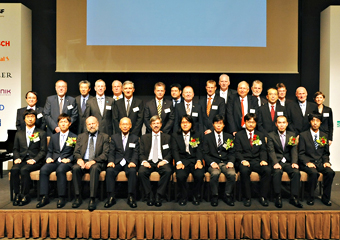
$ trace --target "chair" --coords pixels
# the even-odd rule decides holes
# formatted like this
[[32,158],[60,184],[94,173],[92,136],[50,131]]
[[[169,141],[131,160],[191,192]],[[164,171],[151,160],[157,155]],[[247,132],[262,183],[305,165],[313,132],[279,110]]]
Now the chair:
[[3,162],[8,161],[13,159],[13,152],[14,140],[16,132],[16,130],[8,130],[8,137],[6,141],[0,143],[0,148],[5,150],[6,151],[2,151],[0,155],[0,178],[3,178]]

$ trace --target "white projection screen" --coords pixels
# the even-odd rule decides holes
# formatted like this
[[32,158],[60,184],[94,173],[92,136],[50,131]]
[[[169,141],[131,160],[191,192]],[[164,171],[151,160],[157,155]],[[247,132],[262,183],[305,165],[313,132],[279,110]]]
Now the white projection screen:
[[[298,0],[267,0],[267,12],[266,47],[250,47],[200,46],[151,46],[121,45],[117,46],[109,45],[87,45],[87,0],[57,0],[57,72],[203,72],[207,72],[250,73],[298,73]],[[209,2],[222,0],[205,0]]]

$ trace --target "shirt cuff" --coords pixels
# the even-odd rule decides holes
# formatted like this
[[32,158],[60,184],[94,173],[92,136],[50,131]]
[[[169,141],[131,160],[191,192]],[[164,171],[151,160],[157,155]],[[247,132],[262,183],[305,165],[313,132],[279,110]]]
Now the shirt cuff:
[[212,164],[216,163],[214,162],[213,162],[209,165],[212,166]]
[[176,164],[176,165],[181,164],[182,164],[182,161],[178,161]]

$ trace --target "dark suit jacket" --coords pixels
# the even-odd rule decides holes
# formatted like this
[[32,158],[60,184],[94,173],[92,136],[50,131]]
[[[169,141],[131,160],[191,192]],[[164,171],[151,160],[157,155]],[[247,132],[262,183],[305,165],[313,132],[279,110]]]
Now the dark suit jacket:
[[[97,138],[95,149],[95,159],[92,160],[94,160],[98,163],[103,163],[107,162],[109,151],[109,137],[107,134],[99,132]],[[84,159],[85,154],[87,149],[89,137],[89,134],[90,133],[86,132],[79,135],[78,134],[77,142],[75,147],[74,154],[75,162],[79,159]]]
[[122,139],[122,133],[118,133],[111,136],[110,149],[108,160],[108,162],[112,162],[116,165],[120,163],[123,158],[127,161],[127,165],[131,162],[132,162],[137,166],[138,166],[139,154],[139,137],[133,134],[129,133],[129,134],[126,145],[125,150],[124,149]]
[[[233,89],[228,88],[227,99],[227,101],[232,94],[237,94],[237,91]],[[220,96],[220,89],[217,89],[215,93],[216,95]]]
[[17,131],[15,137],[13,151],[13,158],[14,160],[19,158],[19,159],[23,160],[34,159],[38,165],[42,166],[43,165],[47,150],[47,139],[46,132],[40,129],[36,128],[35,127],[34,132],[34,133],[39,132],[39,138],[40,140],[35,142],[33,141],[30,142],[29,147],[27,147],[26,133],[26,129]]
[[130,118],[132,125],[130,132],[131,133],[140,137],[141,135],[141,131],[143,124],[144,106],[143,101],[135,97],[133,97],[133,99],[130,105],[129,115],[127,116],[127,114],[125,104],[125,98],[116,101],[114,105],[114,112],[113,112],[115,131],[116,133],[120,133],[121,131],[119,127],[119,122],[123,117],[127,117]]
[[[260,102],[261,106],[258,107],[260,107],[269,102],[268,101],[266,98],[260,96]],[[258,102],[258,98],[255,96],[257,99]]]
[[324,132],[328,135],[329,139],[327,139],[333,141],[333,118],[332,109],[329,107],[325,106],[323,107],[322,116],[322,122],[320,128],[320,130]]
[[[207,130],[208,129],[212,129],[213,127],[213,118],[218,114],[224,116],[225,114],[225,99],[220,97],[219,95],[215,94],[214,98],[212,99],[212,103],[210,113],[208,118],[207,113],[207,96],[202,97],[199,101],[199,105],[201,106],[201,109],[203,121],[203,131]],[[216,108],[217,106],[217,109],[213,109]]]
[[[148,160],[150,153],[152,141],[152,133],[148,133],[148,134],[143,135],[140,140],[140,162],[145,161],[143,160],[148,161]],[[172,166],[172,160],[171,148],[172,150],[171,141],[171,136],[167,134],[164,133],[160,133],[161,141],[161,149],[163,160],[167,160]],[[168,146],[168,148],[164,149],[165,146]]]
[[[286,105],[292,103],[293,101],[293,100],[285,98],[285,102],[284,107],[288,106]],[[278,100],[278,101],[280,104],[282,103]]]
[[180,133],[175,132],[172,136],[171,141],[172,150],[172,154],[176,164],[180,161],[186,166],[187,166],[191,163],[195,164],[197,160],[203,160],[202,148],[203,142],[198,132],[194,134],[190,134],[190,142],[191,138],[196,139],[198,138],[200,140],[200,144],[197,147],[193,148],[189,143],[189,148],[190,154],[186,152],[186,148],[182,132]]
[[[74,161],[73,154],[75,146],[67,146],[66,141],[62,149],[60,151],[60,143],[59,145],[60,139],[60,132],[58,133],[53,134],[51,138],[48,146],[48,150],[46,158],[51,158],[56,162],[60,156],[61,159],[67,158],[65,159],[70,159],[71,163]],[[68,137],[66,140],[70,137],[71,138],[75,138],[78,136],[77,135],[69,131]]]
[[[59,109],[59,103],[57,94],[52,96],[49,96],[46,101],[43,113],[44,113],[45,120],[47,125],[47,135],[51,137],[53,133],[55,133],[54,129],[58,126],[58,118],[60,114]],[[76,130],[77,132],[77,126],[75,126],[78,118],[78,110],[75,98],[69,96],[65,96],[64,98],[64,102],[63,111],[61,112],[68,114],[71,118],[72,126],[71,124],[70,130],[75,132]]]
[[[320,145],[316,150],[315,148],[314,141],[310,132],[310,128],[308,130],[301,133],[299,139],[299,144],[298,148],[299,154],[299,163],[305,165],[309,162],[311,162],[317,165],[321,165],[324,163],[329,162],[329,155],[330,155],[328,142],[324,147],[320,147]],[[319,130],[319,138],[324,137],[328,138],[327,134]]]
[[288,130],[293,131],[298,135],[302,132],[307,131],[310,127],[310,125],[308,121],[308,115],[311,113],[316,112],[318,111],[317,106],[315,103],[309,102],[307,101],[305,116],[302,115],[302,111],[297,100],[285,105],[286,109],[287,117],[289,125],[288,126]]
[[286,138],[284,150],[283,150],[280,137],[277,130],[273,131],[268,134],[267,142],[267,146],[269,158],[273,165],[280,162],[284,156],[288,163],[298,163],[298,158],[297,145],[294,146],[288,145],[289,139],[291,136],[296,137],[295,133],[290,131],[286,131]]
[[[235,149],[230,147],[227,151],[223,146],[222,144],[220,152],[219,154],[218,151],[214,130],[212,132],[204,136],[203,144],[203,148],[204,158],[206,163],[206,167],[208,167],[214,162],[218,164],[222,162],[227,162],[225,163],[231,162],[235,165]],[[234,140],[232,135],[224,132],[223,135],[223,144],[229,139]]]
[[243,130],[238,132],[235,136],[235,145],[234,145],[236,153],[236,159],[238,167],[240,165],[242,160],[245,160],[250,162],[255,161],[267,161],[267,153],[266,144],[264,136],[264,134],[256,130],[254,131],[254,135],[258,135],[259,136],[262,143],[262,144],[258,146],[254,145],[251,148],[250,142],[247,136],[246,130],[244,128]]
[[257,126],[258,130],[265,134],[265,136],[268,136],[268,133],[277,130],[277,128],[275,125],[276,120],[278,115],[278,112],[281,116],[284,115],[285,117],[285,107],[284,107],[278,102],[276,103],[275,110],[274,121],[272,121],[271,114],[270,109],[269,111],[269,106],[268,102],[266,103],[258,109],[258,115],[257,113],[258,119]]
[[[228,99],[227,108],[227,117],[226,115],[227,123],[227,132],[231,133],[236,132],[237,132],[243,129],[241,125],[242,117],[241,103],[240,98],[238,94],[234,94]],[[248,109],[248,113],[250,113],[250,109],[256,110],[255,111],[256,115],[258,112],[258,105],[257,98],[253,96],[249,95],[247,95]]]
[[[168,134],[172,132],[172,130],[174,122],[174,109],[172,105],[172,101],[163,98],[162,113],[161,112],[162,126],[161,131],[164,133],[168,133]],[[150,120],[152,116],[157,115],[158,115],[157,106],[155,98],[152,99],[145,104],[144,113],[144,123],[146,127],[146,132],[151,134],[152,130],[150,126]]]
[[108,134],[110,136],[114,133],[113,113],[115,101],[112,98],[105,96],[105,105],[104,110],[102,116],[97,102],[97,101],[96,97],[92,97],[94,98],[88,100],[86,106],[86,112],[85,114],[86,118],[90,116],[93,116],[97,118],[99,122],[99,130],[100,132]]
[[[81,99],[81,95],[80,95],[75,98],[76,100],[78,111],[78,119],[77,123],[78,129],[77,133],[79,134],[84,132],[86,131],[86,127],[85,120],[86,122],[86,117],[85,112],[86,114],[86,108],[84,112],[82,112],[82,107],[81,109],[82,104]],[[88,100],[92,99],[93,97],[94,96],[89,96]]]
[[[17,130],[25,130],[26,128],[26,124],[24,120],[24,113],[26,109],[27,111],[27,107],[22,107],[24,108],[19,108],[17,111],[16,126]],[[36,127],[45,131],[46,127],[45,117],[43,115],[43,108],[41,107],[37,107],[36,105],[36,110],[37,116],[35,124]]]
[[[201,110],[201,106],[198,104],[196,104],[192,103],[192,108],[191,115],[193,119],[194,124],[194,128],[197,134],[198,133],[203,133],[203,122],[202,120],[203,116]],[[186,108],[185,103],[184,101],[176,105],[175,112],[175,119],[174,123],[173,132],[177,132],[180,128],[180,124],[182,116],[186,115]],[[194,117],[193,115],[194,112]]]

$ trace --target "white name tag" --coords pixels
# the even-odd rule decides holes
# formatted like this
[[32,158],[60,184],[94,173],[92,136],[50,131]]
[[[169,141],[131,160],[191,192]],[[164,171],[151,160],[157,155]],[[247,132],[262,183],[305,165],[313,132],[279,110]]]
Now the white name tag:
[[283,116],[283,112],[277,112],[277,116]]
[[216,105],[212,105],[212,109],[214,110],[218,110],[218,106]]
[[168,146],[170,145],[166,144],[162,146],[163,150],[168,149],[170,147]]
[[194,117],[198,117],[198,113],[196,112],[192,112],[192,116]]
[[171,112],[170,108],[168,108],[163,111],[166,113],[167,113]]
[[111,106],[106,106],[107,111],[108,110],[111,110]]
[[250,109],[250,113],[255,113],[255,109]]
[[329,117],[329,113],[323,113],[323,117]]
[[72,105],[68,105],[67,108],[69,110],[73,109],[73,106]]
[[135,143],[129,143],[129,148],[135,148]]
[[34,139],[33,142],[37,142],[40,141],[40,138],[38,137]]
[[139,107],[135,107],[134,109],[133,107],[133,112],[135,112],[139,111]]
[[44,116],[43,115],[42,113],[41,113],[40,112],[37,116],[38,119]]

